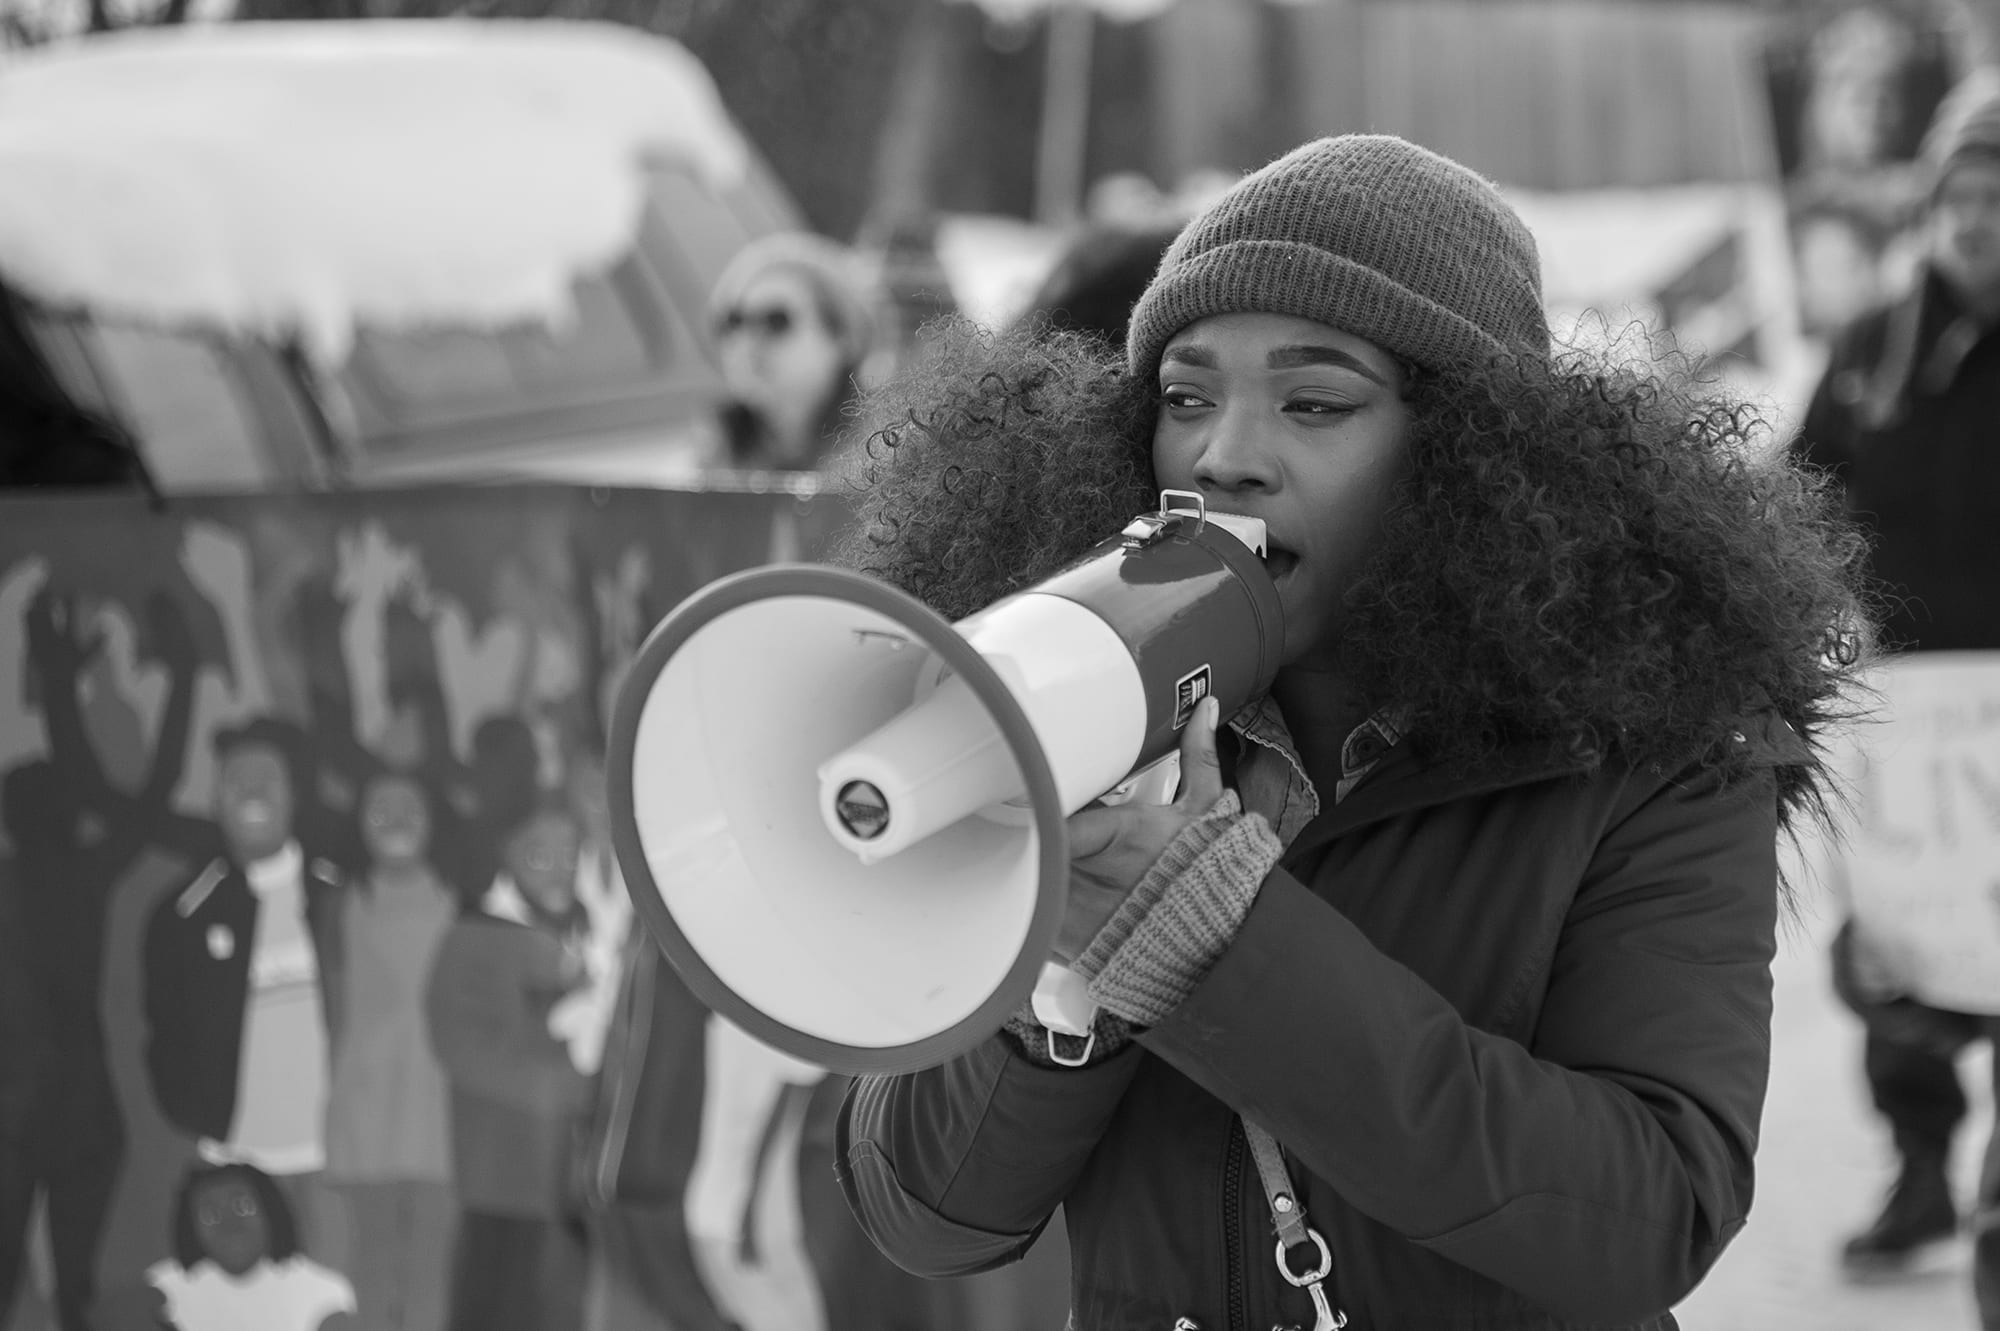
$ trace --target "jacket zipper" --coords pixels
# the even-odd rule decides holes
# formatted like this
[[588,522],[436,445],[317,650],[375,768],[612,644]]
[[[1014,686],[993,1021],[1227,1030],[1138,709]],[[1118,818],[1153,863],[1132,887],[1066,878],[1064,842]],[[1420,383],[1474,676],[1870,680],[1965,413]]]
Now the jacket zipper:
[[1229,1331],[1250,1331],[1247,1305],[1241,1225],[1241,1198],[1247,1142],[1240,1120],[1232,1113],[1223,1169],[1222,1208],[1228,1319]]

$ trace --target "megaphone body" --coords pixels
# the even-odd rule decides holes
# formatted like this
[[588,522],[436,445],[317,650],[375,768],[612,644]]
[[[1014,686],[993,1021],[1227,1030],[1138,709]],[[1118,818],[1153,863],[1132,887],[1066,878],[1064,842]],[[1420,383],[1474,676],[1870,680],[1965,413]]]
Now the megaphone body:
[[606,766],[615,843],[640,919],[697,996],[770,1046],[840,1072],[898,1072],[938,1063],[988,1037],[1033,996],[1052,1027],[1075,1033],[1075,979],[1046,969],[1066,905],[1069,868],[1064,818],[1171,758],[1200,701],[1213,693],[1228,713],[1270,686],[1283,636],[1277,593],[1261,563],[1261,523],[1193,510],[1170,510],[1163,503],[1053,576],[954,624],[882,581],[823,565],[774,566],[726,577],[687,599],[649,635],[619,691]]

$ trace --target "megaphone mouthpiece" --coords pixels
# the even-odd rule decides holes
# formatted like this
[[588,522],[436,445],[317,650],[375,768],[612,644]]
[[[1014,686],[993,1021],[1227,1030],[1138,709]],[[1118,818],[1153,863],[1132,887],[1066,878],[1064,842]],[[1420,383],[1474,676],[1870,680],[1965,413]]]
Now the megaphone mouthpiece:
[[[1129,649],[1102,618],[1077,601],[1030,592],[1005,599],[953,627],[992,668],[1031,728],[1055,775],[1063,813],[1073,812],[1128,774],[1145,735],[1144,693]],[[992,806],[1019,802],[1026,785],[1019,758],[1007,746],[990,707],[978,698],[963,677],[943,677],[929,695],[817,768],[829,832],[866,863],[878,862],[960,820]],[[878,819],[866,804],[843,812],[842,803],[859,786],[879,793],[884,805]]]

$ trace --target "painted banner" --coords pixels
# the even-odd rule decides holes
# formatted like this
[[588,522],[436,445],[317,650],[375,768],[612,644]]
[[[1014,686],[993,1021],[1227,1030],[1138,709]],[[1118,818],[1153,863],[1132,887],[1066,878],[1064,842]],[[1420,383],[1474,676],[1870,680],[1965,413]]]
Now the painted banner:
[[1914,231],[1923,188],[1917,160],[1922,138],[1940,99],[1957,76],[1953,22],[1964,9],[1958,0],[1856,0],[1853,4],[1791,4],[1774,23],[1764,63],[1778,160],[1786,195],[1801,332],[1822,339],[1908,285],[1921,249]]
[[1845,883],[1858,929],[1857,945],[1888,980],[1931,1006],[2000,1015],[2000,652],[1916,654],[1891,661],[1879,673],[1881,712],[1860,728],[1849,764],[1856,812],[1835,870]]
[[633,1327],[940,1330],[1047,1323],[1020,1287],[916,1281],[881,1259],[847,1213],[832,1176],[832,1119],[845,1081],[762,1056],[701,1008],[636,930],[606,835],[600,738],[620,674],[650,627],[689,592],[727,572],[820,549],[839,515],[833,500],[753,493],[483,487],[278,497],[0,500],[0,1327],[9,1331],[380,1329]]

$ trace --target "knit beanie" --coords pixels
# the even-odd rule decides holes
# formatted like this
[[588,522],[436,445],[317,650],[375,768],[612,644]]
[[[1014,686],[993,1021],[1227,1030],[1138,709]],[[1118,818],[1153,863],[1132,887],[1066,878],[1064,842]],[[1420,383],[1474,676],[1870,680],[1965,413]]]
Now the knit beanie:
[[1933,189],[1942,183],[1950,168],[1968,156],[2000,161],[2000,69],[1988,67],[1969,72],[1956,83],[1939,104],[1926,135],[1921,157],[1931,168]]
[[746,244],[723,269],[711,291],[707,307],[711,323],[734,306],[753,280],[772,270],[789,269],[799,274],[810,286],[828,318],[831,332],[849,362],[858,364],[871,352],[878,333],[878,311],[883,299],[876,271],[858,251],[812,232],[794,231],[767,234]]
[[1528,229],[1488,181],[1456,162],[1393,136],[1349,135],[1309,142],[1240,181],[1180,232],[1133,311],[1127,345],[1128,366],[1136,376],[1151,377],[1169,338],[1195,320],[1226,312],[1268,312],[1306,317],[1360,337],[1426,368],[1467,368],[1504,356],[1545,363],[1550,349],[1536,246]]

